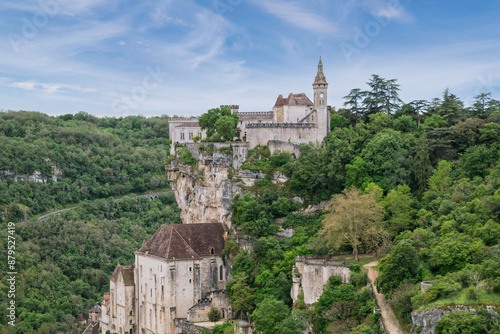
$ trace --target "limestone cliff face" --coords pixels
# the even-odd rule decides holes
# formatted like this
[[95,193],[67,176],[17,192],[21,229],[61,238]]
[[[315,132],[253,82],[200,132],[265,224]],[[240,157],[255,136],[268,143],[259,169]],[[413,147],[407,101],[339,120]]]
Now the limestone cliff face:
[[231,212],[229,208],[235,195],[242,194],[241,185],[249,186],[253,185],[255,180],[264,177],[262,173],[246,171],[238,171],[248,152],[248,145],[232,143],[232,150],[227,150],[228,144],[212,144],[209,155],[206,149],[200,151],[199,144],[191,144],[187,146],[192,156],[198,161],[194,164],[187,165],[175,160],[166,166],[171,187],[175,194],[177,203],[181,211],[181,220],[186,224],[221,222],[229,228],[231,227]]
[[[239,169],[245,160],[248,152],[248,143],[234,143],[230,144],[214,143],[201,146],[203,144],[187,144],[186,146],[197,163],[188,165],[174,159],[166,168],[171,187],[175,194],[177,203],[181,211],[181,218],[184,224],[207,223],[221,222],[231,229],[231,212],[229,208],[235,195],[243,195],[242,186],[253,186],[256,180],[264,178],[265,174],[259,172]],[[289,180],[278,171],[272,179],[272,183],[283,183]]]
[[[447,314],[453,312],[462,311],[466,311],[470,312],[475,315],[477,314],[477,310],[471,306],[459,305],[455,305],[453,306],[441,307],[433,309],[420,311],[415,311],[411,314],[413,325],[411,332],[413,334],[436,334],[435,326],[438,320],[442,318]],[[499,315],[493,306],[482,305],[488,309],[486,310],[495,316]]]
[[230,217],[231,213],[229,209],[232,199],[235,195],[241,192],[240,188],[236,185],[231,183],[229,175],[229,167],[219,162],[209,161],[199,161],[194,167],[180,164],[178,165],[171,164],[168,170],[168,175],[171,187],[175,194],[177,203],[181,211],[181,218],[184,224],[207,223],[214,223],[221,222],[230,228]]

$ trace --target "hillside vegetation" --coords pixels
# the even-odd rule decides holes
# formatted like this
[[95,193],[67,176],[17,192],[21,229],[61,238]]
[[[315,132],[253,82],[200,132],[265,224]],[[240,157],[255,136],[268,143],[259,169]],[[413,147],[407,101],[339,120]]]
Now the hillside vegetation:
[[123,118],[97,118],[83,112],[54,117],[34,112],[1,112],[0,117],[0,175],[4,175],[7,170],[19,175],[31,175],[35,171],[41,172],[42,176],[53,176],[52,165],[63,173],[56,184],[50,177],[47,183],[40,183],[18,180],[16,183],[12,176],[3,177],[0,181],[0,211],[7,209],[10,219],[19,219],[27,209],[27,214],[35,214],[81,201],[131,193],[140,193],[150,190],[169,187],[162,164],[168,147],[168,117],[145,118],[138,116],[130,116]]
[[[228,287],[235,311],[252,314],[257,326],[266,323],[269,318],[259,318],[264,311],[281,301],[286,307],[275,327],[263,329],[263,333],[270,333],[294,322],[298,329],[307,321],[316,333],[377,333],[376,318],[365,318],[362,305],[346,286],[342,292],[332,292],[333,286],[327,287],[319,302],[305,312],[303,303],[291,304],[289,293],[292,282],[291,270],[296,256],[332,253],[356,249],[360,252],[377,251],[384,256],[379,269],[381,274],[376,283],[378,290],[384,293],[408,331],[411,327],[410,312],[419,308],[458,304],[499,306],[500,302],[500,258],[497,251],[500,239],[500,103],[487,94],[477,96],[472,107],[466,108],[461,100],[447,90],[441,99],[426,101],[419,100],[406,104],[399,100],[397,82],[373,76],[369,83],[370,91],[353,90],[346,98],[346,108],[333,113],[331,119],[332,130],[322,143],[301,145],[299,159],[293,159],[286,153],[270,155],[266,147],[258,147],[250,152],[243,168],[264,171],[267,177],[248,190],[253,193],[234,199],[232,222],[237,230],[255,242],[253,252],[239,250],[234,244],[228,243],[227,252],[235,257],[232,272],[235,277]],[[332,205],[316,216],[300,216],[291,213],[301,206],[290,199],[298,195],[305,201],[305,205],[333,199]],[[496,333],[495,321],[481,313],[470,321],[482,330],[477,333]],[[292,238],[275,239],[274,235],[278,228],[272,221],[280,217],[287,217],[283,227],[295,227]],[[456,317],[448,317],[438,328],[438,333],[449,333],[450,327],[465,328],[467,322],[460,323]],[[272,174],[279,169],[291,179],[281,188],[271,183]],[[347,219],[351,225],[356,219],[363,232],[353,235],[341,228]],[[359,287],[366,283],[366,275],[361,271],[352,284]],[[422,279],[435,282],[424,294],[419,291]],[[268,311],[270,318],[276,315]]]

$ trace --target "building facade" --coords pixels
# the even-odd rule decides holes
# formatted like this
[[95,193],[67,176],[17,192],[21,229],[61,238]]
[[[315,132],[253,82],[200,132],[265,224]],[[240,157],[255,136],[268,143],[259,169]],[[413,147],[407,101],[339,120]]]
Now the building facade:
[[[323,64],[320,58],[316,75],[313,85],[313,102],[303,93],[295,94],[291,93],[285,98],[280,94],[271,112],[239,112],[239,105],[221,105],[221,107],[229,107],[233,113],[238,114],[239,120],[237,138],[248,142],[250,150],[258,145],[267,145],[271,140],[276,147],[282,147],[286,150],[295,150],[293,146],[310,142],[321,142],[330,131],[330,109],[327,104],[328,83],[323,71]],[[175,144],[193,143],[193,136],[198,133],[202,139],[206,139],[206,133],[200,129],[197,118],[186,119],[172,118],[169,128],[170,132],[169,136],[172,144],[171,154],[175,153]],[[292,145],[284,145],[285,142]]]
[[222,224],[214,223],[200,224],[164,225],[135,253],[135,263],[131,266],[117,266],[110,282],[110,302],[109,329],[111,333],[128,334],[152,334],[156,333],[175,334],[175,319],[192,319],[198,321],[208,321],[208,310],[206,306],[217,306],[227,319],[231,310],[225,291],[228,271],[223,262],[222,255],[224,244],[224,230]]

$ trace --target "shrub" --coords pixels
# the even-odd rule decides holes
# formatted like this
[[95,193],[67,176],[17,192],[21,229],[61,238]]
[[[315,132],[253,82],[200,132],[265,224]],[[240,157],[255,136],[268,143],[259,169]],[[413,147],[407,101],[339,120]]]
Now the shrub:
[[362,270],[364,271],[354,272],[353,272],[350,279],[350,283],[359,288],[366,286],[368,283],[368,274],[366,270]]

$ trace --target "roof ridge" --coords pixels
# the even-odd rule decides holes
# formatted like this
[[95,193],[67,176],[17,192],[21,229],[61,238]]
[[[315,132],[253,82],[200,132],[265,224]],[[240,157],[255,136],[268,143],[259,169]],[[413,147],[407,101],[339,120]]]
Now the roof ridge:
[[171,247],[171,243],[173,231],[173,227],[169,228],[171,229],[171,233],[170,234],[168,247],[167,251],[167,255],[166,257],[168,260],[169,256],[170,249]]
[[[196,256],[199,257],[198,253],[196,253],[196,252],[193,248],[189,242],[187,242],[177,230],[177,228],[176,230],[174,226],[173,229],[175,229],[176,232],[187,245],[188,243],[188,245]],[[167,257],[168,259],[168,256]]]

